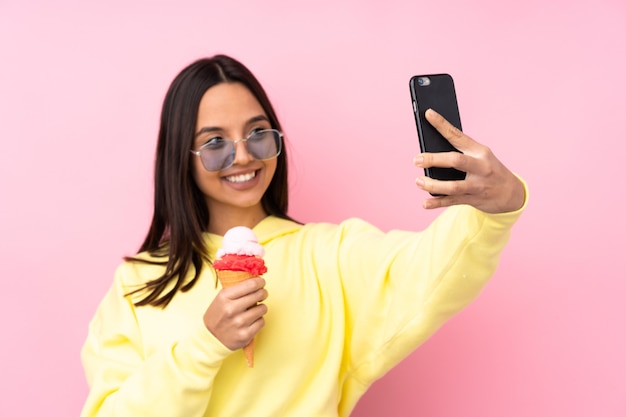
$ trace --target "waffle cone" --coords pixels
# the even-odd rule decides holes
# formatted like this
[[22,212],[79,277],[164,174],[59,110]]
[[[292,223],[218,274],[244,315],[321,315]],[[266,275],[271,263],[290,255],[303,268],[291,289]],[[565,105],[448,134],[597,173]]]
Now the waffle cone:
[[255,277],[248,272],[243,271],[223,270],[217,270],[217,275],[223,287],[226,288],[234,285],[246,280]]
[[[253,275],[247,272],[243,271],[221,270],[216,270],[217,276],[221,283],[223,288],[227,288],[231,286],[235,285],[241,282],[254,277]],[[252,368],[254,365],[254,337],[247,346],[246,345],[243,349],[246,359],[248,367]]]

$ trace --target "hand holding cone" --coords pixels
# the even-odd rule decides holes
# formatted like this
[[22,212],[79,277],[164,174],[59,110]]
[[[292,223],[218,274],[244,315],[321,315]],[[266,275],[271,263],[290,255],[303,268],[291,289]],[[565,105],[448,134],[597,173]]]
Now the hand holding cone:
[[[259,243],[253,231],[246,227],[239,226],[231,229],[224,235],[222,247],[217,252],[218,258],[213,264],[223,288],[230,287],[248,279],[260,276],[267,271],[262,257],[264,254],[264,249]],[[243,349],[246,359],[248,367],[252,368],[254,365],[254,338]]]
[[[224,289],[234,285],[235,285],[241,282],[254,277],[254,275],[244,271],[222,270],[217,270],[217,275]],[[252,368],[254,365],[254,337],[243,349],[246,359],[248,367]]]

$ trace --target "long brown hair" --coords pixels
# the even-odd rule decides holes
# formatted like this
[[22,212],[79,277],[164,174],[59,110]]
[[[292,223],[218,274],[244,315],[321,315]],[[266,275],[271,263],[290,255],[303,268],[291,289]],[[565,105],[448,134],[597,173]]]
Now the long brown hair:
[[[138,252],[149,252],[153,260],[140,257],[125,257],[129,261],[165,265],[165,272],[158,278],[150,281],[130,294],[141,292],[146,294],[142,299],[136,302],[136,306],[149,305],[165,307],[179,290],[187,291],[196,283],[205,262],[210,262],[202,235],[209,223],[210,214],[203,194],[197,186],[192,176],[190,161],[199,105],[204,93],[210,88],[223,82],[239,82],[248,88],[262,106],[273,128],[283,131],[273,108],[263,88],[255,77],[243,64],[232,58],[224,55],[217,55],[211,58],[200,59],[183,69],[172,82],[165,97],[162,109],[156,155],[154,189],[154,213],[148,233]],[[287,153],[284,146],[278,158],[276,171],[261,201],[266,213],[287,219],[288,198]],[[188,280],[187,276],[193,266],[193,274]],[[172,288],[164,292],[172,284]]]

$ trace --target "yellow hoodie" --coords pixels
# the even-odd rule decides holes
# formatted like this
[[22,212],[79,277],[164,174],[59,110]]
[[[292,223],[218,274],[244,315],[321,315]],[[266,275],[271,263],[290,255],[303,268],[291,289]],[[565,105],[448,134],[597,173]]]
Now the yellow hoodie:
[[[148,306],[136,307],[126,293],[147,281],[161,275],[163,267],[127,262],[118,267],[113,285],[102,301],[91,324],[81,356],[91,389],[82,413],[83,417],[103,416],[136,417],[347,416],[368,387],[432,335],[445,321],[473,300],[496,269],[500,253],[508,239],[511,228],[521,212],[489,215],[467,206],[447,208],[423,233],[392,231],[385,234],[362,220],[352,219],[336,225],[322,223],[302,225],[269,216],[253,229],[266,250],[268,309],[264,327],[255,338],[255,368],[248,368],[241,350],[233,352],[216,339],[203,325],[203,314],[220,289],[213,268],[207,265],[195,286],[189,292],[179,292],[165,309]],[[207,234],[206,239],[212,260],[221,244],[221,236]]]

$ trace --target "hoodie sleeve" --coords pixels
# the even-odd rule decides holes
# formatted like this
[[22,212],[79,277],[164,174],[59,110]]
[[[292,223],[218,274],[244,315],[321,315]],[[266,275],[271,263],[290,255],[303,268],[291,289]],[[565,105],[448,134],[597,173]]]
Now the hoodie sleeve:
[[[214,378],[224,358],[232,353],[229,349],[222,345],[204,326],[201,315],[195,323],[190,323],[184,337],[174,340],[164,348],[147,354],[144,348],[136,309],[129,297],[125,295],[128,289],[124,282],[126,275],[131,275],[133,269],[124,263],[117,271],[114,283],[102,301],[90,324],[87,338],[82,351],[82,359],[90,389],[81,417],[128,416],[183,416],[188,417],[203,416],[211,395]],[[148,309],[153,307],[145,306],[139,308]]]
[[[342,238],[339,249],[339,265],[347,311],[347,352],[351,381],[346,382],[344,389],[363,390],[399,362],[435,332],[447,320],[466,306],[479,295],[480,291],[496,270],[500,255],[509,238],[511,229],[526,205],[517,211],[500,214],[487,214],[468,206],[449,207],[424,232],[416,233],[393,231],[386,234],[361,221],[351,219],[343,225]],[[359,388],[349,386],[356,383]]]

